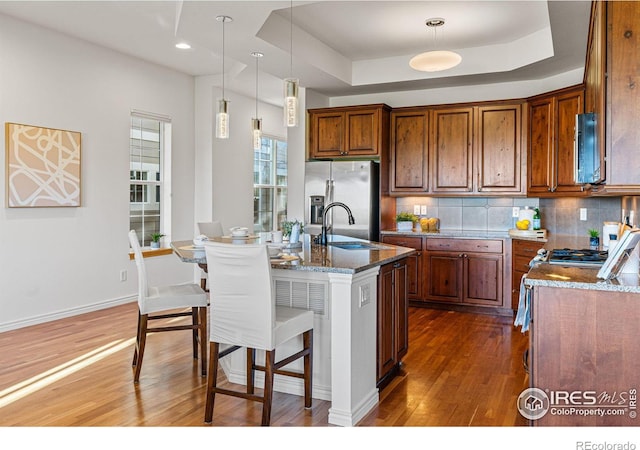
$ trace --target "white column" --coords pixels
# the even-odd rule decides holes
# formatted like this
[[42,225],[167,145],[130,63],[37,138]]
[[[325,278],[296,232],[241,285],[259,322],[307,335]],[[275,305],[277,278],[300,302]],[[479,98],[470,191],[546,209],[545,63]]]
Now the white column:
[[352,426],[358,423],[378,402],[378,390],[376,386],[376,343],[377,277],[379,266],[360,273],[352,274],[329,273],[331,307],[331,406],[329,410],[328,422],[335,425]]

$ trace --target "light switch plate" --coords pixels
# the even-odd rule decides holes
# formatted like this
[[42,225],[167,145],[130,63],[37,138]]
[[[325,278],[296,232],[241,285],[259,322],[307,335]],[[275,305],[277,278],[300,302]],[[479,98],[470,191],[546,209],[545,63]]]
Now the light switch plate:
[[427,206],[425,205],[420,205],[420,214],[426,216],[427,214]]
[[420,215],[420,205],[414,205],[414,215]]
[[587,208],[580,208],[580,220],[582,221],[586,221],[587,219]]
[[371,302],[371,297],[370,286],[368,285],[364,285],[360,286],[360,299],[359,306],[362,307],[367,304]]

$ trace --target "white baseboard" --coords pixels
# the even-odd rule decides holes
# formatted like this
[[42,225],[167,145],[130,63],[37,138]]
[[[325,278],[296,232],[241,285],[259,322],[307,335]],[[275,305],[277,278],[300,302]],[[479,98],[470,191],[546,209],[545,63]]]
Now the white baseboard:
[[31,317],[16,321],[10,322],[0,323],[0,332],[4,332],[39,324],[70,317],[86,313],[100,310],[128,303],[137,301],[137,295],[135,296],[131,296],[103,301],[89,305],[85,305],[81,307],[69,309],[52,313]]

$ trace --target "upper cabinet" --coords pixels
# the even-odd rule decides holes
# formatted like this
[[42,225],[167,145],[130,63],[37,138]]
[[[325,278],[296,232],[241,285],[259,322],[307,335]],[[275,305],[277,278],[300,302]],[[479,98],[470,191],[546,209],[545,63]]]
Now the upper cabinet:
[[583,112],[584,98],[584,91],[581,85],[549,94],[529,99],[529,118],[528,195],[541,197],[556,196],[582,196],[588,192],[580,185],[575,183],[574,176],[575,145],[574,147],[576,115]]
[[308,110],[309,136],[309,159],[363,158],[367,157],[380,158],[384,146],[388,145],[389,116],[390,108],[385,104],[314,109]]
[[428,145],[429,133],[429,111],[424,108],[408,108],[391,112],[391,144],[389,161],[390,165],[390,191],[395,194],[416,194],[429,192],[429,149]]
[[525,186],[522,180],[527,171],[523,166],[522,125],[522,102],[490,102],[477,105],[455,105],[412,108],[401,108],[391,113],[390,190],[391,195],[412,195],[425,194],[437,196],[476,195],[488,196],[497,195],[525,195]]
[[637,67],[640,56],[640,2],[630,1],[601,2],[596,0],[592,7],[592,16],[587,64],[585,69],[586,97],[587,101],[586,112],[595,112],[597,121],[597,138],[600,149],[604,155],[605,177],[604,184],[594,187],[594,193],[600,195],[640,195],[640,160],[637,147],[640,140],[640,128],[637,121],[640,116],[640,72]]

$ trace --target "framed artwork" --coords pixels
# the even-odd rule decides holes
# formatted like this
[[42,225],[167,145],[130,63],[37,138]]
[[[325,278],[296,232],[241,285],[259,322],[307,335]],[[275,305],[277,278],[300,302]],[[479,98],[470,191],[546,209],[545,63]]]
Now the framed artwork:
[[78,207],[81,203],[81,133],[72,131],[12,123],[5,123],[6,154],[6,206],[12,208],[55,207]]

